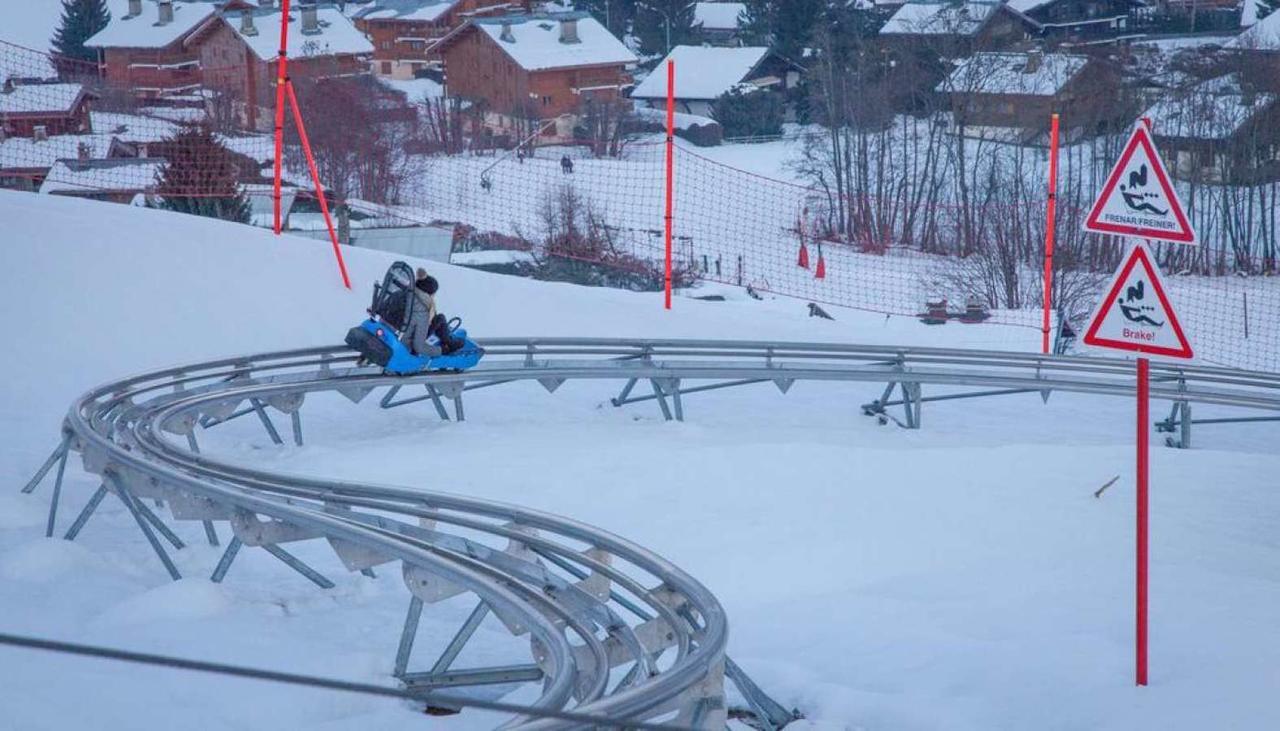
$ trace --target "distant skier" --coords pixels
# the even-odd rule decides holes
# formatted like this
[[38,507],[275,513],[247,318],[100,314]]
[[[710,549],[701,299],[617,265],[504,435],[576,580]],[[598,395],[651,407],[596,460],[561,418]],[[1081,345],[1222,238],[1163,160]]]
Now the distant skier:
[[563,155],[560,162],[563,174],[573,174],[574,163],[568,155]]
[[431,355],[433,348],[427,341],[428,336],[435,334],[440,343],[439,350],[446,355],[457,351],[464,345],[463,341],[452,336],[445,316],[437,311],[434,297],[439,287],[439,282],[422,268],[417,268],[414,292],[412,300],[408,327],[404,335],[404,341],[418,355]]

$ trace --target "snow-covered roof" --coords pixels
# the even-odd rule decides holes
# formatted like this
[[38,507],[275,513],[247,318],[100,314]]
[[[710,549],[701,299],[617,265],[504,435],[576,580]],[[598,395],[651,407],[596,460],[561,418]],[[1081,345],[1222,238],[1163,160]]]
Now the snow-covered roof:
[[377,20],[434,21],[449,11],[460,0],[376,0],[367,6],[351,14],[352,19]]
[[[527,71],[586,66],[632,64],[639,59],[600,23],[584,13],[561,14],[475,19],[469,23],[490,37],[518,65]],[[561,23],[575,20],[579,42],[571,43],[561,42]],[[503,28],[509,24],[511,41],[502,40]]]
[[[297,59],[317,56],[351,54],[371,54],[375,49],[367,37],[357,29],[351,20],[335,7],[324,6],[317,9],[318,33],[302,33],[301,11],[291,9],[289,21],[289,59]],[[243,10],[229,10],[223,13],[225,20],[258,58],[265,61],[277,59],[279,51],[280,8],[252,10],[256,34],[244,34],[241,19]]]
[[75,83],[18,85],[6,92],[0,92],[0,115],[53,114],[71,114],[86,92],[81,84]]
[[1057,0],[1006,0],[1007,6],[1022,13],[1028,13],[1036,9],[1055,2]]
[[980,30],[991,16],[1001,7],[1001,3],[978,0],[914,0],[905,4],[896,11],[878,32],[883,35],[972,35]]
[[1226,139],[1234,134],[1248,121],[1277,102],[1277,95],[1273,93],[1247,91],[1242,86],[1239,74],[1230,74],[1205,81],[1184,92],[1173,92],[1147,110],[1143,116],[1151,120],[1155,133],[1162,137],[1214,140]]
[[49,169],[58,159],[78,157],[80,144],[86,145],[91,158],[104,157],[110,148],[112,135],[96,133],[79,135],[56,135],[42,141],[37,141],[29,137],[9,137],[0,143],[0,169]]
[[159,11],[155,0],[144,2],[142,15],[131,17],[123,13],[114,14],[107,27],[88,39],[84,45],[93,48],[164,48],[176,42],[198,27],[216,12],[217,6],[208,0],[176,0],[173,4],[173,22],[159,24]]
[[694,12],[694,25],[707,30],[737,30],[740,25],[740,18],[745,12],[745,4],[738,2],[696,2]]
[[1274,11],[1261,20],[1257,22],[1255,9],[1254,24],[1228,43],[1225,47],[1244,50],[1280,51],[1280,11]]
[[139,191],[151,189],[157,184],[159,175],[168,163],[162,158],[124,158],[120,159],[82,161],[77,159],[58,160],[49,171],[39,191],[43,195],[58,192],[84,192]]
[[667,94],[666,62],[671,59],[675,66],[675,97],[682,99],[715,99],[745,80],[769,53],[768,47],[722,47],[676,46],[635,89],[631,96],[635,98],[665,98]]
[[57,70],[48,54],[0,41],[0,86],[10,79],[27,80],[52,80],[58,77]]
[[1048,54],[980,52],[960,62],[952,73],[937,86],[940,92],[1037,96],[1054,96],[1086,67],[1089,58],[1083,56],[1055,53]]
[[132,144],[158,142],[173,138],[182,129],[179,125],[170,121],[147,116],[107,112],[92,111],[90,115],[93,130],[97,133],[110,135],[122,142]]

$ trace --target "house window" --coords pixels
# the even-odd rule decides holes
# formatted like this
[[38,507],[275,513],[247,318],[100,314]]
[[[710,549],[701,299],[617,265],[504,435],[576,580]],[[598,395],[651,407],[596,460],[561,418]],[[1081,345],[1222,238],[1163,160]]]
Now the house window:
[[545,95],[541,97],[543,106],[548,106],[551,102],[551,97]]
[[392,63],[388,61],[382,61],[381,64],[381,71],[382,75],[392,75]]

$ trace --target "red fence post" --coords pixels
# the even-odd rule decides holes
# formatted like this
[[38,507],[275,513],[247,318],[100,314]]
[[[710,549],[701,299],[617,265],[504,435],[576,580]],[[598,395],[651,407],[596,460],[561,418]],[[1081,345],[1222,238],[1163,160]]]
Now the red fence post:
[[[282,228],[282,167],[285,90],[287,67],[288,27],[290,0],[282,0],[280,45],[277,62],[274,143],[273,230],[276,235],[280,235]],[[256,100],[248,100],[252,105]]]
[[1148,634],[1148,522],[1149,497],[1148,486],[1149,464],[1149,359],[1140,356],[1137,360],[1137,387],[1136,542],[1136,661],[1135,665],[1136,685],[1147,686]]
[[672,226],[673,204],[674,110],[674,89],[675,79],[674,62],[668,59],[667,66],[666,163],[664,236],[665,240],[665,309],[672,309]]
[[1043,284],[1042,353],[1047,355],[1050,351],[1050,330],[1052,301],[1053,259],[1055,240],[1056,212],[1056,186],[1058,174],[1059,127],[1059,114],[1053,113],[1051,119],[1049,170],[1046,233]]
[[337,236],[331,217],[325,194],[314,159],[301,113],[291,81],[286,81],[289,102],[309,168],[315,190],[328,231],[343,283],[347,289],[351,289],[349,277]]

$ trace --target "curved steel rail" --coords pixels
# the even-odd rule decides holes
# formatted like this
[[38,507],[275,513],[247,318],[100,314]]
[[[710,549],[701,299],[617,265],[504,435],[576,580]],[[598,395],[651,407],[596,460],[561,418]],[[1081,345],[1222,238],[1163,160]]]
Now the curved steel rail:
[[[337,392],[356,402],[384,387],[383,408],[430,399],[443,419],[449,417],[443,401],[453,399],[455,418],[463,419],[462,397],[467,390],[532,379],[552,391],[569,378],[625,381],[615,406],[653,399],[667,418],[683,418],[682,396],[711,389],[772,382],[785,392],[798,380],[886,382],[884,395],[862,407],[865,413],[887,417],[887,406],[903,405],[907,427],[919,427],[921,403],[930,400],[1058,390],[1111,395],[1132,394],[1133,368],[1128,360],[1048,356],[1007,352],[803,343],[543,338],[488,340],[486,361],[472,371],[399,377],[356,366],[354,353],[339,345],[232,358],[152,372],[104,385],[77,399],[65,419],[61,445],[24,490],[30,492],[56,462],[59,466],[48,527],[51,535],[67,452],[78,450],[88,471],[102,476],[104,483],[67,533],[72,539],[107,493],[121,499],[173,577],[178,575],[155,533],[182,544],[142,500],[164,501],[177,520],[203,520],[211,542],[217,541],[213,521],[228,520],[235,535],[213,579],[221,580],[240,546],[261,546],[323,587],[328,580],[280,548],[283,542],[326,539],[348,570],[370,572],[374,567],[397,561],[412,597],[395,673],[430,703],[432,689],[541,680],[543,693],[513,725],[535,728],[566,722],[535,717],[538,709],[568,709],[618,721],[665,721],[702,728],[722,728],[726,715],[723,678],[734,681],[760,724],[776,728],[794,717],[764,695],[726,656],[727,624],[722,608],[705,586],[654,553],[596,527],[512,505],[439,492],[285,475],[241,466],[200,454],[195,433],[255,413],[276,442],[280,441],[267,409],[290,415],[296,440],[301,443],[300,410],[308,393]],[[1191,402],[1280,411],[1280,376],[1212,367],[1153,364],[1151,396],[1180,404],[1185,431]],[[407,672],[421,607],[463,593],[474,593],[481,602],[429,672]],[[489,611],[515,635],[529,634],[532,664],[457,671],[450,664]],[[921,385],[996,389],[922,396]],[[426,395],[394,401],[397,392],[414,385],[425,387]],[[653,393],[632,397],[632,389],[645,381]],[[888,400],[897,387],[902,399]]]

